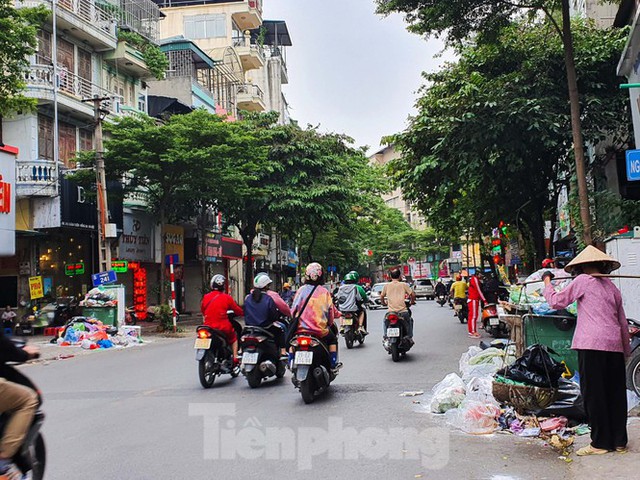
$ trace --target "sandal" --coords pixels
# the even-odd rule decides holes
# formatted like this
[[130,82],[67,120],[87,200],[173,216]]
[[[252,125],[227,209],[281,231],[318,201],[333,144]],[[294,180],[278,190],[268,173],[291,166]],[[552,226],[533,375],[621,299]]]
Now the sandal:
[[628,449],[625,445],[625,447],[616,447],[616,452],[619,453],[623,454],[628,453]]
[[603,449],[599,449],[595,448],[590,445],[581,448],[576,452],[577,456],[599,455],[603,455],[604,454],[609,453],[609,450]]

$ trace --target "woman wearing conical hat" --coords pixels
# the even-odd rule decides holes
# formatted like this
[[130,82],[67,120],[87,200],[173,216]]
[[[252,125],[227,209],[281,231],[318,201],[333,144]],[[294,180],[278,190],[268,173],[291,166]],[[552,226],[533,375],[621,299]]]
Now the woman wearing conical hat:
[[552,274],[546,271],[543,277],[545,284],[544,297],[553,309],[562,309],[577,300],[578,318],[571,349],[578,350],[580,383],[585,408],[591,429],[591,444],[577,451],[579,456],[605,454],[611,452],[626,452],[627,438],[627,412],[625,360],[630,354],[630,341],[627,322],[620,292],[610,279],[592,275],[609,273],[620,267],[620,263],[592,246],[588,246],[564,268],[566,272],[578,275],[563,291],[557,293],[551,284]]

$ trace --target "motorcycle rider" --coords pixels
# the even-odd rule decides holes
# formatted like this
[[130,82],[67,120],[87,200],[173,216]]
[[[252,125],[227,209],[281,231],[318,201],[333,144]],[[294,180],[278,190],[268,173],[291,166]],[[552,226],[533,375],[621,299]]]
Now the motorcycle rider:
[[287,281],[283,285],[283,289],[281,293],[280,292],[280,296],[285,303],[290,307],[292,303],[294,297],[296,293],[292,291],[291,286]]
[[294,330],[296,334],[310,333],[322,340],[329,348],[331,360],[331,366],[334,370],[342,365],[338,361],[338,344],[334,319],[341,316],[340,312],[335,307],[329,291],[324,287],[323,268],[319,263],[313,262],[306,267],[305,274],[305,283],[297,292],[293,302],[292,313],[298,322]]
[[264,329],[273,334],[282,357],[286,357],[285,340],[285,330],[288,324],[281,321],[281,315],[287,319],[291,317],[291,311],[289,307],[277,293],[270,290],[270,286],[273,282],[268,275],[262,272],[257,275],[254,279],[254,288],[250,294],[245,298],[244,308],[245,316],[245,325],[250,326],[256,326]]
[[227,341],[232,347],[234,362],[236,365],[240,363],[238,356],[238,339],[241,329],[240,325],[235,322],[231,322],[228,317],[227,311],[232,310],[236,315],[241,316],[244,314],[243,309],[239,307],[232,297],[224,292],[226,283],[226,279],[223,275],[217,274],[212,277],[210,284],[212,291],[204,296],[201,305],[201,310],[204,317],[204,325],[220,331],[224,333]]
[[11,416],[0,439],[0,480],[17,480],[22,479],[22,475],[16,466],[11,460],[21,446],[27,434],[39,403],[38,396],[34,390],[13,382],[6,379],[6,373],[3,367],[6,362],[14,362],[23,363],[31,359],[37,358],[39,354],[39,349],[33,345],[28,345],[21,349],[17,347],[0,330],[0,413],[10,412]]
[[[401,274],[400,270],[396,269],[390,272],[391,282],[384,286],[380,297],[381,303],[388,306],[388,311],[397,314],[405,323],[408,340],[413,344],[413,319],[407,308],[405,301],[407,295],[410,299],[410,304],[414,305],[416,302],[415,292],[404,282],[400,282]],[[387,326],[385,319],[385,327]]]
[[[464,305],[466,302],[466,298],[468,287],[467,283],[462,280],[462,276],[458,273],[455,278],[456,280],[452,285],[450,289],[450,294],[453,299],[454,305]],[[455,312],[454,316],[458,314]]]
[[435,294],[437,297],[440,296],[447,296],[447,289],[443,282],[441,278],[439,278],[436,284],[435,289]]
[[366,336],[369,333],[365,331],[364,323],[364,317],[365,315],[363,305],[367,302],[368,298],[366,293],[363,287],[357,284],[359,277],[358,272],[351,271],[344,276],[344,284],[340,286],[336,295],[338,309],[342,313],[353,313],[357,314],[359,332]]

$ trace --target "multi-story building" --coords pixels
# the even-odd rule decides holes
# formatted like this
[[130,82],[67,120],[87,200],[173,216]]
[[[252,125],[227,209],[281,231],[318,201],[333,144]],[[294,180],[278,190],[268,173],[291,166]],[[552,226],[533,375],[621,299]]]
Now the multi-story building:
[[[421,230],[427,228],[427,223],[424,217],[409,201],[405,200],[401,189],[399,187],[388,193],[383,194],[382,197],[387,206],[396,209],[402,213],[403,217],[414,229]],[[397,151],[393,145],[389,145],[374,153],[369,159],[370,163],[374,165],[383,166],[396,159],[402,155]]]
[[604,28],[608,28],[612,26],[614,22],[619,6],[616,2],[599,0],[572,0],[570,5],[572,14],[573,15],[594,20],[599,27]]
[[[141,52],[123,40],[119,41],[119,31],[128,30],[136,33],[144,42],[155,42],[161,12],[151,0],[58,0],[54,3],[48,0],[16,0],[16,8],[44,5],[52,9],[52,14],[38,32],[38,50],[30,59],[31,65],[26,75],[26,95],[37,100],[37,110],[3,119],[2,126],[3,140],[19,149],[16,161],[16,257],[5,259],[0,266],[0,289],[16,284],[16,297],[29,300],[28,276],[43,276],[45,292],[52,297],[77,294],[91,288],[90,274],[97,271],[96,231],[97,227],[96,208],[83,188],[66,179],[64,173],[76,167],[76,152],[95,149],[96,112],[93,98],[101,98],[99,114],[106,122],[120,115],[128,115],[146,112],[146,78],[151,76]],[[110,222],[122,229],[122,204],[114,200],[109,208]],[[70,275],[66,265],[80,265],[84,266],[74,271],[79,275]]]

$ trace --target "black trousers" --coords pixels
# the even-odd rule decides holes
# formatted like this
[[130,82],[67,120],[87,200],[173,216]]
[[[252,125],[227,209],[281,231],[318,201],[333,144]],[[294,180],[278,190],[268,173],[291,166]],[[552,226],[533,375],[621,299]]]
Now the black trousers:
[[579,364],[580,384],[586,412],[591,430],[591,445],[595,448],[613,450],[618,447],[625,447],[627,443],[627,409],[625,359],[623,353],[615,352],[588,350],[578,350]]

